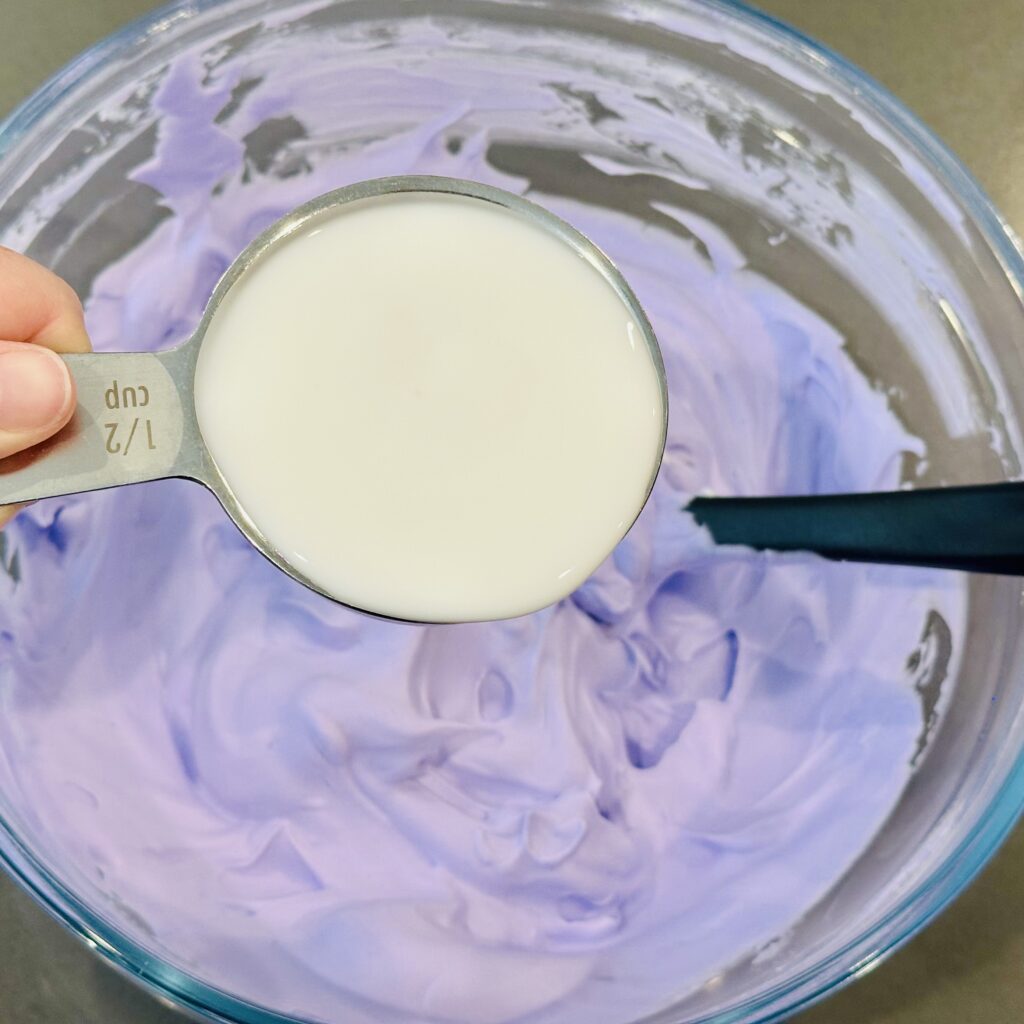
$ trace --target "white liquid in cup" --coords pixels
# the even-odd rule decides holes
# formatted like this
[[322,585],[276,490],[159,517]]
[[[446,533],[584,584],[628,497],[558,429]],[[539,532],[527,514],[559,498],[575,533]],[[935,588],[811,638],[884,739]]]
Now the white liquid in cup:
[[415,621],[469,621],[512,617],[544,607],[569,593],[592,573],[627,531],[642,507],[661,456],[664,408],[656,363],[630,310],[601,272],[545,228],[504,207],[466,197],[419,191],[347,203],[273,248],[236,282],[212,317],[201,350],[195,382],[197,421],[211,454],[245,512],[274,547],[319,588],[347,604]]

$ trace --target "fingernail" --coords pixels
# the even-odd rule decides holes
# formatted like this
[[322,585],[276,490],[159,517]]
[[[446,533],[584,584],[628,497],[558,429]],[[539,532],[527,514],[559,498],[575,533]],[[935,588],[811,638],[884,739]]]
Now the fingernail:
[[0,431],[27,431],[43,429],[56,421],[65,412],[71,389],[70,375],[64,363],[57,354],[45,348],[27,343],[16,343],[0,352]]

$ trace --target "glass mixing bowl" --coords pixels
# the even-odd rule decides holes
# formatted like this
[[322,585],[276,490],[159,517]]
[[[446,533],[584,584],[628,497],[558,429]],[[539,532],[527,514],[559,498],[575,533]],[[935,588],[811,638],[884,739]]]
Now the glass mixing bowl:
[[[276,199],[248,232],[303,198],[303,164],[321,152],[363,146],[394,129],[427,125],[455,154],[486,123],[490,164],[547,196],[572,196],[637,217],[654,217],[660,203],[715,224],[754,268],[827,318],[844,335],[847,352],[929,454],[904,460],[907,484],[967,483],[1019,477],[1024,409],[1024,264],[1009,232],[965,170],[897,101],[837,56],[752,10],[712,0],[345,0],[294,3],[277,0],[182,0],[125,29],[77,59],[0,126],[0,241],[51,265],[87,297],[104,269],[137,251],[171,212],[144,172],[157,147],[172,138],[183,170],[202,153],[202,141],[162,134],[174,112],[156,102],[172,61],[190,53],[208,79],[236,75],[230,103],[209,108],[210,123],[228,121],[257,83],[245,71],[277,52],[303,53],[353,77],[344,104],[324,104],[314,133],[281,101],[258,113],[242,140],[248,169]],[[777,1021],[869,969],[928,922],[975,876],[1013,825],[1024,801],[1024,652],[1021,648],[1021,585],[1011,578],[970,578],[966,630],[958,651],[941,620],[929,620],[911,664],[926,720],[945,706],[925,752],[888,821],[840,881],[793,927],[650,1018],[669,1023]],[[6,768],[0,787],[0,849],[7,868],[55,915],[103,956],[176,1004],[213,1019],[252,1022],[299,1019],[273,1014],[157,945],[131,907],[101,901],[54,852],[53,839],[13,797]],[[169,300],[144,344],[172,344],[191,327]],[[448,82],[444,100],[411,86],[410,67],[420,78]],[[414,152],[402,168],[380,166],[379,174],[432,169]],[[17,577],[19,553],[8,540],[0,562]],[[134,318],[143,334],[150,329],[144,309]],[[130,348],[133,339],[99,339]],[[489,74],[502,88],[485,92]]]

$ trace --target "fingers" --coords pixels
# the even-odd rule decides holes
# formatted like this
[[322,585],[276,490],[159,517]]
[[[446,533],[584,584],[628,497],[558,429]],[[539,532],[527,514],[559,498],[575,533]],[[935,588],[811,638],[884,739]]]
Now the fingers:
[[90,348],[80,301],[72,288],[52,272],[24,256],[0,246],[0,339],[17,342],[32,342],[59,352],[88,352]]
[[[74,386],[69,373],[60,357],[48,348],[24,342],[0,341],[0,460],[41,442],[60,430],[73,415],[75,404]],[[0,527],[6,524],[18,510],[18,506],[0,506]]]
[[71,377],[64,363],[56,353],[40,345],[13,341],[0,341],[0,460],[39,443],[56,433],[69,421],[74,410],[74,390]]
[[[36,262],[0,246],[0,460],[42,442],[62,429],[71,418],[75,408],[74,382],[57,352],[87,352],[90,348],[81,305],[73,289],[57,276]],[[0,527],[11,517],[16,509],[0,507]]]

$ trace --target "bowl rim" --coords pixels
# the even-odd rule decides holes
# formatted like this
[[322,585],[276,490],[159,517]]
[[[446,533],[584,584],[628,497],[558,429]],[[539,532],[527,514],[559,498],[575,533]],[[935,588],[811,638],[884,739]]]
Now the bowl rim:
[[[980,873],[1024,813],[1024,746],[971,829],[928,878],[918,884],[894,906],[849,942],[795,975],[724,1010],[693,1020],[689,1024],[739,1024],[754,1013],[757,1024],[772,1024],[805,1009],[875,968],[940,914]],[[792,60],[851,93],[916,154],[962,203],[989,245],[1012,289],[1024,306],[1024,244],[959,157],[897,96],[842,55],[783,21],[740,0],[654,0],[665,7],[708,11],[756,33]],[[120,971],[175,1006],[223,1024],[307,1024],[302,1019],[282,1015],[226,993],[160,961],[92,911],[41,864],[6,821],[0,818],[0,831],[16,853],[0,848],[0,866],[64,927]],[[89,46],[57,71],[0,121],[0,162],[64,95],[99,74],[107,60],[217,8],[227,8],[239,0],[171,0]],[[843,965],[859,949],[864,951]]]

